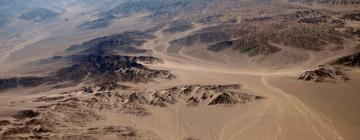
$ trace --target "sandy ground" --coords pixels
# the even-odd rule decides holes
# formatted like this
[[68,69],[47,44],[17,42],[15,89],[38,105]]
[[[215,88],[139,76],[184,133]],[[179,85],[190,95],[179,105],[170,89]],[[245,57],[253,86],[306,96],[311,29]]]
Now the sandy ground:
[[[320,139],[327,140],[340,140],[344,138],[335,128],[332,122],[316,111],[311,109],[301,101],[268,83],[268,76],[252,76],[239,74],[235,74],[212,72],[197,70],[198,71],[188,70],[182,70],[180,71],[173,71],[181,78],[166,83],[156,84],[160,87],[165,87],[173,85],[194,84],[205,84],[240,83],[244,87],[245,92],[257,95],[264,96],[266,99],[260,102],[255,102],[243,105],[238,105],[234,107],[208,107],[210,106],[192,108],[188,108],[180,104],[166,108],[162,108],[156,107],[151,109],[152,115],[148,117],[138,117],[126,115],[119,117],[112,117],[119,115],[114,112],[102,112],[103,115],[107,116],[105,120],[92,124],[95,126],[100,126],[108,124],[114,124],[130,126],[153,131],[163,139],[180,140],[189,137],[212,140],[235,140],[239,139],[260,140],[268,139],[269,140],[284,140],[293,139],[297,140],[307,139],[316,140]],[[1,96],[0,98],[5,101],[1,103],[2,109],[2,115],[10,114],[14,111],[35,106],[31,101],[42,94],[28,94],[28,96],[18,95],[9,94]],[[24,100],[26,101],[15,106],[10,104],[15,100],[19,101]],[[158,88],[153,85],[149,85],[153,88]]]
[[354,140],[359,139],[360,135],[360,123],[359,119],[360,115],[360,112],[358,108],[360,105],[359,99],[360,101],[359,93],[360,89],[359,85],[360,79],[359,72],[352,72],[351,74],[352,80],[347,83],[340,83],[336,84],[330,83],[319,83],[317,84],[304,82],[296,80],[292,77],[274,77],[269,80],[271,84],[296,97],[317,111],[331,119],[334,125],[341,134],[348,140]]
[[[173,52],[168,52],[168,42],[186,33],[167,36],[157,32],[158,39],[147,42],[143,47],[153,51],[152,55],[165,60],[165,64],[152,65],[148,67],[169,70],[178,77],[170,81],[161,80],[156,83],[144,84],[135,84],[129,83],[130,87],[152,89],[191,84],[241,84],[244,92],[265,97],[261,102],[253,102],[233,107],[216,106],[216,107],[203,106],[195,108],[189,108],[180,103],[167,108],[151,107],[152,115],[147,117],[138,117],[111,112],[100,112],[105,119],[92,122],[90,126],[124,125],[152,131],[163,140],[181,140],[191,137],[203,140],[290,140],[355,140],[360,138],[359,134],[360,126],[358,119],[360,114],[357,108],[359,105],[357,92],[360,78],[359,73],[352,73],[353,80],[348,83],[330,84],[332,83],[316,84],[297,81],[295,76],[304,70],[316,66],[312,61],[332,54],[327,53],[323,55],[315,54],[314,58],[296,68],[275,71],[275,69],[265,69],[258,65],[253,65],[254,60],[241,55],[241,60],[230,57],[226,54],[213,54],[196,49],[183,49]],[[109,29],[102,32],[93,32],[85,36],[78,34],[65,35],[59,38],[51,38],[43,40],[13,53],[9,58],[15,67],[30,61],[48,56],[42,55],[42,51],[48,52],[49,56],[62,51],[66,47],[100,35],[110,34]],[[30,109],[39,105],[31,101],[40,96],[49,96],[58,92],[53,91],[36,94],[17,94],[13,92],[3,93],[0,97],[0,118],[7,118],[9,114],[24,109]],[[117,28],[111,32],[129,30],[127,24],[122,24],[124,28]],[[296,50],[288,50],[298,54]],[[292,61],[280,63],[283,65]],[[131,25],[132,29],[137,26]]]

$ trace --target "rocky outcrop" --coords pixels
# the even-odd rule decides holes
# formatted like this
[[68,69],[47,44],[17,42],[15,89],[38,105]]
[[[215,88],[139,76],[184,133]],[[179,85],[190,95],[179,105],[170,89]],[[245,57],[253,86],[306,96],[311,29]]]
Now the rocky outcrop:
[[214,43],[222,41],[230,40],[231,38],[231,36],[226,33],[224,32],[226,31],[209,31],[207,32],[201,32],[195,33],[186,37],[181,38],[171,41],[170,44],[174,46],[174,45],[189,46],[190,46],[198,42],[198,43],[202,43],[207,44]]
[[46,77],[26,77],[20,78],[0,79],[0,90],[5,90],[20,87],[34,87],[45,84],[48,85],[57,84],[65,82],[70,82],[76,84],[80,83],[84,81],[91,81],[96,83],[113,82],[154,82],[156,78],[171,79],[175,78],[175,76],[164,70],[156,70],[150,69],[137,62],[142,62],[147,64],[156,63],[161,63],[162,60],[152,57],[143,56],[139,57],[125,56],[112,55],[108,56],[98,55],[79,55],[77,56],[72,56],[70,59],[73,64],[69,67],[63,68]]
[[355,13],[350,13],[343,15],[343,17],[341,18],[348,20],[360,21],[360,12],[353,12]]
[[224,17],[224,15],[218,14],[216,15],[208,16],[200,19],[195,22],[199,23],[204,24],[209,24],[220,23],[221,21]]
[[343,28],[345,24],[343,20],[332,17],[313,10],[300,10],[292,13],[280,15],[261,17],[256,17],[244,19],[240,23],[236,22],[235,23],[223,22],[216,25],[202,28],[186,36],[170,41],[171,47],[190,47],[196,43],[200,43],[208,46],[207,49],[216,52],[229,50],[247,54],[250,56],[265,55],[272,55],[282,50],[274,45],[278,44],[286,47],[290,47],[312,51],[319,51],[326,50],[326,47],[331,44],[341,46],[345,43],[344,38],[352,38],[346,33],[334,29],[337,28]]
[[319,4],[328,5],[336,6],[341,5],[345,5],[360,4],[360,1],[356,0],[305,0],[307,1],[301,0],[289,0],[289,2],[297,2],[307,4],[315,3]]
[[176,21],[169,23],[168,28],[164,29],[163,32],[166,33],[170,33],[185,32],[185,31],[193,29],[193,27],[192,23],[189,22],[184,20],[179,20],[181,21]]
[[41,113],[35,112],[32,110],[21,110],[23,111],[19,111],[18,113],[12,115],[13,118],[20,119],[32,118],[37,116]]
[[73,57],[73,62],[75,63],[73,66],[59,70],[50,78],[62,81],[77,81],[82,80],[87,77],[91,79],[95,79],[98,81],[111,81],[124,82],[128,81],[137,82],[150,82],[157,78],[173,79],[171,78],[175,77],[167,71],[161,70],[154,70],[146,68],[145,66],[137,62],[136,60],[141,60],[147,62],[154,62],[159,60],[152,57],[141,57],[141,58],[125,56],[115,56],[117,55],[110,56],[88,55],[83,56],[79,56]]
[[37,8],[33,9],[25,13],[18,17],[21,18],[19,19],[33,21],[38,22],[51,19],[55,18],[61,14],[55,12],[48,9],[42,8]]
[[149,56],[139,56],[135,57],[131,57],[131,59],[139,63],[150,64],[156,64],[163,63],[165,62],[161,59]]
[[109,15],[130,15],[139,12],[150,12],[152,17],[155,16],[161,16],[172,15],[179,12],[180,11],[186,9],[188,10],[195,9],[194,7],[198,7],[203,5],[199,5],[205,3],[200,3],[203,1],[181,0],[174,0],[170,1],[166,0],[137,0],[135,1],[127,1],[123,3],[104,13],[104,14]]
[[67,49],[68,52],[72,52],[74,54],[88,54],[105,55],[109,55],[122,53],[129,54],[142,54],[147,52],[147,50],[141,49],[136,47],[143,45],[147,40],[155,38],[154,37],[154,36],[150,34],[144,32],[136,31],[132,31],[130,32],[126,32],[114,35],[97,38],[83,43],[79,45],[75,45]]
[[0,91],[9,89],[13,88],[22,87],[33,87],[38,86],[43,84],[47,81],[46,78],[40,77],[21,77],[17,78],[1,79],[0,80]]
[[[54,102],[55,104],[49,106],[41,107],[43,109],[54,109],[57,111],[69,111],[66,107],[70,107],[73,109],[79,108],[96,111],[111,110],[116,110],[128,114],[139,116],[146,116],[151,115],[150,111],[145,108],[150,107],[168,107],[180,103],[190,107],[190,106],[224,105],[229,105],[244,104],[248,102],[264,99],[264,97],[246,94],[247,93],[238,92],[240,89],[240,85],[194,85],[178,86],[164,89],[150,90],[145,90],[133,89],[129,87],[123,88],[124,86],[117,84],[117,87],[113,88],[104,89],[102,84],[95,86],[88,86],[72,92],[66,93],[70,96],[64,96],[64,95],[52,97],[40,97],[33,102]],[[71,93],[78,93],[92,95],[85,98]]]
[[263,38],[259,37],[246,36],[236,40],[233,40],[221,42],[209,46],[208,49],[209,50],[217,52],[228,49],[232,49],[240,52],[248,54],[249,56],[264,55],[268,55],[281,51],[281,49],[274,46],[273,46]]
[[[228,105],[243,104],[255,100],[264,99],[264,97],[259,96],[249,95],[245,93],[237,92],[232,90],[239,90],[241,85],[187,85],[185,86],[180,86],[164,89],[160,89],[152,91],[145,91],[130,89],[123,89],[120,93],[118,88],[107,90],[102,90],[97,86],[84,88],[79,91],[86,93],[94,94],[95,97],[89,101],[75,100],[76,104],[80,103],[83,104],[85,103],[87,107],[94,107],[101,110],[104,109],[119,108],[122,112],[139,116],[146,116],[152,114],[146,110],[146,106],[163,107],[167,107],[178,103],[179,101],[187,106],[209,105],[228,104]],[[88,92],[90,88],[92,92]],[[106,101],[106,103],[101,101]]]
[[319,24],[326,23],[328,21],[328,17],[326,16],[321,16],[319,17],[313,17],[303,18],[299,20],[299,22],[313,24]]
[[[83,43],[79,45],[75,45],[67,49],[68,56],[58,56],[48,59],[41,60],[36,64],[50,64],[55,63],[58,61],[62,61],[67,62],[69,66],[58,70],[45,77],[24,77],[4,79],[0,79],[0,91],[20,87],[36,87],[42,85],[46,86],[66,83],[68,85],[75,85],[85,81],[98,83],[111,82],[154,82],[156,78],[171,79],[176,78],[169,71],[163,70],[158,70],[150,69],[142,64],[150,64],[163,63],[163,60],[149,56],[129,56],[127,55],[140,54],[148,52],[147,50],[137,47],[144,44],[148,40],[155,37],[147,32],[133,31],[131,32],[124,32],[119,34],[97,38]],[[63,85],[56,85],[61,87]]]
[[156,134],[148,130],[145,130],[134,127],[111,125],[106,124],[94,127],[94,123],[98,124],[108,117],[106,113],[114,113],[120,116],[130,115],[140,117],[147,117],[153,113],[151,108],[161,109],[175,105],[181,105],[185,107],[210,106],[218,106],[220,110],[225,105],[228,107],[233,107],[253,101],[264,99],[264,97],[251,95],[241,92],[241,86],[237,84],[225,85],[188,85],[165,88],[153,89],[139,89],[128,87],[114,83],[104,83],[96,85],[84,87],[76,90],[72,90],[62,93],[54,94],[36,98],[31,102],[41,105],[31,110],[25,110],[14,113],[12,116],[15,120],[0,120],[0,137],[8,139],[19,138],[44,139],[97,139],[107,137],[114,137],[122,139],[141,139],[145,136],[148,138],[157,138]]
[[340,67],[321,67],[321,68],[314,70],[307,71],[299,76],[298,79],[301,80],[307,81],[324,82],[335,82],[333,83],[340,82],[345,82],[349,80],[350,80],[345,71],[347,71],[346,70]]
[[115,16],[110,15],[108,16],[100,17],[100,18],[93,20],[85,22],[78,26],[78,28],[85,29],[95,29],[108,27],[116,18]]
[[353,67],[360,67],[360,52],[359,52],[357,53],[356,53],[352,55],[342,57],[336,60],[334,60],[336,61],[331,64],[335,65],[339,65]]
[[[50,118],[48,119],[44,118],[40,119],[38,118],[36,119],[24,120],[20,120],[16,122],[7,121],[6,125],[0,126],[0,127],[4,127],[4,130],[0,133],[0,137],[3,139],[46,139],[62,139],[66,140],[71,139],[92,139],[113,138],[115,137],[119,139],[129,140],[132,139],[142,139],[145,137],[149,137],[146,139],[158,139],[157,135],[151,131],[147,130],[138,129],[134,127],[124,126],[117,126],[109,125],[101,127],[91,127],[84,129],[79,129],[66,127],[66,123],[55,122],[57,123],[52,122],[56,118]],[[60,133],[66,133],[64,135]]]
[[237,100],[233,98],[232,97],[232,96],[227,93],[222,93],[222,94],[218,96],[213,100],[209,103],[209,105],[222,104],[233,104],[237,103]]
[[[160,18],[164,20],[171,19],[181,12],[185,12],[184,9],[187,9],[186,12],[195,9],[199,7],[205,7],[205,5],[200,5],[204,3],[202,0],[195,1],[189,0],[171,0],[173,1],[165,0],[138,0],[134,1],[125,1],[115,6],[109,10],[100,13],[95,20],[88,21],[77,27],[84,29],[94,29],[107,27],[115,20],[130,16],[134,14],[144,12],[149,13],[149,16],[145,16],[149,19],[155,20]],[[182,26],[173,27],[168,30],[170,32],[175,32],[187,30],[193,27],[187,25],[180,25]]]

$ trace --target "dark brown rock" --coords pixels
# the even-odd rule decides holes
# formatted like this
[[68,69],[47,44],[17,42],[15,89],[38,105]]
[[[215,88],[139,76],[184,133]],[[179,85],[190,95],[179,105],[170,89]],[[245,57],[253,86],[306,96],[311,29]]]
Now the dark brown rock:
[[18,112],[17,113],[12,115],[13,118],[19,119],[32,118],[37,116],[41,114],[32,110],[23,110]]

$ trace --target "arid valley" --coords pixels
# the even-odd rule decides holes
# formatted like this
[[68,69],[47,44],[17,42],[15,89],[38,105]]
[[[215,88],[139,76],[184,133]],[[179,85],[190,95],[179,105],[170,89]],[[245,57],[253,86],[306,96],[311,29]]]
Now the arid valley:
[[0,0],[0,140],[41,139],[62,140],[236,140],[360,140],[360,1],[356,0],[164,0],[26,0]]

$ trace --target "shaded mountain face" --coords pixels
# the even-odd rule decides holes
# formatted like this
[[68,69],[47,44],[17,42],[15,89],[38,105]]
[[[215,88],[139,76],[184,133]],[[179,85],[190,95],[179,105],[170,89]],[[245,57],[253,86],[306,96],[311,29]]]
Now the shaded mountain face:
[[[262,56],[267,57],[278,53],[284,50],[295,49],[312,52],[328,51],[330,46],[337,46],[342,47],[346,40],[353,39],[356,33],[356,29],[351,35],[343,30],[349,31],[345,20],[358,21],[358,12],[349,12],[345,14],[331,13],[280,3],[265,1],[234,1],[202,0],[198,1],[182,0],[137,0],[135,1],[125,1],[119,4],[114,3],[114,8],[110,8],[104,12],[98,13],[93,13],[95,20],[86,22],[78,27],[86,29],[93,29],[109,26],[115,20],[141,13],[147,13],[141,20],[147,20],[157,26],[146,31],[130,31],[108,36],[97,38],[78,45],[74,45],[66,50],[69,56],[63,56],[71,66],[58,71],[48,77],[29,77],[29,79],[6,79],[10,84],[3,87],[26,86],[26,81],[36,81],[32,83],[53,83],[54,79],[61,81],[81,81],[87,78],[94,79],[103,79],[107,80],[111,77],[119,77],[114,81],[139,81],[143,82],[150,81],[155,78],[165,76],[170,74],[168,72],[149,69],[137,62],[139,58],[131,55],[143,55],[151,52],[141,47],[145,42],[156,38],[153,32],[160,31],[165,34],[169,34],[186,33],[186,34],[179,36],[169,42],[169,48],[176,47],[184,48],[191,47],[200,44],[204,46],[206,50],[216,53],[229,51],[247,55],[251,57],[256,56]],[[19,17],[25,20],[39,21],[56,18],[59,14],[48,9],[42,8],[34,8]],[[249,13],[243,12],[242,20],[237,20],[239,18],[228,13],[235,13],[239,10],[250,11],[249,8],[261,8],[268,13],[258,16],[256,11],[251,11],[256,13]],[[144,80],[128,77],[123,73],[119,72],[120,69],[130,73],[130,75],[145,75]],[[63,5],[70,4],[75,1],[68,0],[62,3]],[[287,12],[278,12],[277,8],[282,9]],[[95,1],[88,1],[90,5],[96,3]],[[213,13],[206,13],[209,9],[213,10]],[[155,58],[148,58],[150,62]],[[34,84],[35,87],[40,84]]]
[[151,57],[142,57],[116,56],[107,56],[89,55],[87,56],[73,56],[72,60],[75,64],[70,67],[62,69],[56,72],[52,79],[56,79],[58,81],[80,81],[87,77],[96,81],[103,82],[103,81],[108,82],[110,81],[115,82],[124,82],[128,81],[135,82],[150,82],[157,78],[161,78],[170,79],[174,77],[167,71],[149,69],[144,66],[136,61],[139,60],[154,62],[158,59]]
[[[197,43],[208,44],[208,50],[217,52],[231,49],[243,53],[250,55],[248,56],[265,55],[270,55],[279,52],[281,49],[271,44],[282,44],[287,46],[305,50],[318,51],[324,50],[327,45],[331,44],[342,45],[346,36],[345,34],[334,30],[338,26],[342,26],[341,21],[338,22],[334,19],[329,18],[324,20],[323,23],[316,23],[318,19],[322,19],[322,17],[313,17],[313,14],[307,14],[303,15],[305,11],[292,14],[270,17],[254,18],[246,19],[240,23],[225,23],[201,29],[192,33],[193,34],[172,41],[171,44],[175,46],[191,46]],[[310,17],[315,18],[313,21]],[[276,22],[281,21],[283,22]]]
[[0,18],[1,16],[0,21],[0,27],[3,27],[9,23],[9,19],[8,18],[6,15],[1,15],[0,13]]
[[[0,91],[13,90],[6,93],[5,100],[10,96],[20,97],[24,94],[10,94],[25,91],[16,89],[25,88],[26,93],[36,92],[36,94],[8,101],[1,105],[25,110],[14,110],[4,121],[0,120],[0,136],[9,139],[25,138],[42,139],[105,139],[109,137],[115,139],[157,139],[161,139],[182,138],[188,140],[199,139],[236,139],[238,135],[272,138],[278,129],[272,129],[277,125],[281,128],[292,126],[288,122],[295,122],[296,130],[294,134],[311,134],[310,139],[318,136],[324,139],[332,138],[339,135],[333,133],[332,125],[306,107],[301,101],[291,97],[271,83],[273,79],[297,72],[298,68],[307,68],[309,64],[313,65],[319,58],[328,59],[327,55],[339,54],[351,49],[346,42],[357,43],[357,27],[348,23],[358,22],[358,12],[350,11],[343,13],[317,8],[311,9],[311,4],[303,5],[288,3],[278,0],[123,0],[119,3],[95,0],[48,0],[45,5],[30,6],[20,13],[28,12],[21,16],[24,20],[35,21],[44,21],[69,15],[73,18],[45,25],[51,26],[70,23],[70,26],[61,26],[65,31],[56,30],[34,45],[35,50],[45,51],[56,48],[50,51],[59,56],[41,60],[39,66],[48,64],[58,68],[56,70],[36,73],[43,76],[31,76],[26,77],[0,78]],[[322,82],[336,82],[349,80],[346,70],[332,67],[309,70],[299,76],[299,80]],[[260,64],[261,62],[284,66],[298,65],[290,71],[273,69]],[[252,126],[243,134],[237,133],[231,134],[238,124],[242,126]],[[342,59],[338,63],[357,65],[356,56]],[[280,138],[291,137],[292,133],[282,128]],[[255,104],[265,98],[254,94],[269,96],[270,101],[257,105]],[[56,8],[49,8],[57,1],[62,12],[56,13]],[[105,8],[98,11],[97,6],[103,4]],[[188,134],[189,130],[199,134],[193,136]],[[174,74],[181,77],[175,81],[166,81],[176,78]],[[224,119],[217,117],[218,114],[228,116]],[[30,53],[35,52],[30,50],[27,58],[33,59]],[[84,40],[89,41],[73,44],[68,44]],[[267,118],[277,121],[268,123]],[[281,116],[290,120],[281,121]],[[280,65],[275,59],[282,59]],[[247,102],[251,104],[238,108]],[[244,88],[236,82],[244,83]],[[170,52],[177,49],[180,48],[178,52]],[[325,56],[317,57],[317,53]],[[143,31],[128,31],[134,29]],[[297,63],[291,63],[293,58]],[[162,63],[158,65],[148,65]]]
[[97,19],[85,22],[78,26],[78,28],[83,29],[92,29],[105,28],[109,26],[116,17],[111,15],[109,16],[107,16],[101,17]]
[[33,9],[23,14],[19,17],[20,19],[25,20],[31,21],[38,22],[46,20],[48,20],[56,18],[58,15],[59,17],[59,13],[57,13],[53,11],[43,8],[35,8],[37,9]]
[[164,70],[156,70],[150,69],[137,62],[143,62],[154,63],[161,62],[161,60],[151,57],[144,57],[116,56],[114,55],[110,56],[88,55],[82,55],[80,56],[71,56],[71,60],[73,65],[61,69],[48,76],[44,77],[25,77],[4,79],[0,79],[0,90],[6,90],[15,88],[20,87],[35,87],[46,84],[49,85],[68,83],[71,85],[78,84],[87,80],[97,83],[110,82],[153,82],[157,78],[169,79],[173,79],[175,76]]
[[340,65],[352,67],[360,67],[360,52],[347,56],[342,57],[336,60],[332,63],[330,64],[339,65]]
[[43,60],[40,62],[45,63],[47,62],[52,63],[58,60],[65,60],[70,66],[61,69],[45,77],[25,77],[4,79],[0,79],[0,90],[5,90],[20,87],[36,87],[42,85],[75,85],[87,81],[96,83],[111,82],[141,82],[145,83],[150,82],[154,82],[156,78],[168,79],[172,79],[176,77],[165,70],[158,70],[150,69],[143,65],[144,64],[162,63],[162,60],[154,57],[146,56],[131,56],[121,55],[118,53],[127,54],[142,54],[148,51],[141,48],[141,50],[135,47],[141,45],[147,40],[153,38],[153,36],[144,32],[136,31],[132,32],[125,32],[120,34],[98,38],[84,43],[80,45],[76,45],[68,49],[71,55],[54,57],[47,60]]
[[[195,1],[189,0],[133,0],[129,1],[125,1],[117,5],[109,10],[100,13],[95,20],[88,21],[80,25],[79,28],[86,29],[91,29],[104,28],[109,26],[113,21],[139,13],[148,13],[150,14],[146,17],[151,20],[158,19],[164,20],[170,19],[178,15],[187,13],[192,11],[197,12],[204,8],[208,5],[212,3],[212,0],[208,1],[209,0],[199,0]],[[187,26],[182,28],[188,28]]]
[[54,0],[0,0],[0,27],[6,25],[6,23],[10,22],[9,19],[19,17],[20,19],[32,21],[39,21],[49,19],[56,17],[61,14],[68,12],[75,9],[78,10],[87,11],[84,9],[91,9],[89,8],[95,9],[91,12],[98,12],[97,9],[100,9],[105,6],[108,7],[113,4],[117,4],[121,1],[115,0],[100,0],[102,1],[94,0],[60,0],[62,1]]
[[346,82],[350,80],[350,79],[347,75],[347,70],[340,67],[329,67],[321,66],[319,69],[311,70],[305,72],[298,77],[298,80],[310,81],[319,82],[330,82],[334,83],[341,82]]
[[360,1],[358,0],[290,0],[290,2],[295,2],[310,3],[326,4],[331,5],[347,5],[356,4],[360,4]]
[[198,6],[198,3],[203,3],[206,1],[202,0],[197,1],[187,0],[136,0],[132,1],[125,1],[125,2],[110,10],[103,14],[120,15],[127,15],[140,12],[150,12],[154,14],[152,15],[165,14],[170,14],[178,12],[179,10],[190,9],[195,6]]
[[[9,127],[9,129],[4,129],[0,136],[9,139],[20,137],[23,135],[44,139],[100,139],[100,137],[107,137],[111,136],[112,138],[128,140],[133,139],[149,139],[157,139],[158,135],[149,129],[143,129],[133,126],[105,126],[99,127],[93,126],[89,129],[83,130],[85,126],[94,122],[102,122],[108,117],[106,112],[114,112],[118,116],[123,116],[127,115],[133,117],[145,118],[150,117],[156,113],[152,108],[166,109],[176,105],[187,108],[196,109],[197,107],[218,106],[220,107],[225,105],[228,107],[250,103],[251,102],[256,103],[261,101],[264,97],[237,91],[241,89],[241,85],[235,84],[231,85],[192,85],[176,86],[168,88],[145,91],[128,88],[116,89],[105,89],[101,86],[90,86],[82,89],[54,95],[50,97],[45,96],[36,98],[31,102],[36,103],[47,104],[38,107],[32,110],[21,110],[10,116],[17,120],[0,120],[0,128]],[[61,135],[61,133],[66,133],[66,135]]]
[[136,47],[143,45],[147,40],[152,39],[156,36],[154,36],[145,32],[135,31],[131,31],[129,32],[125,32],[120,34],[103,37],[102,37],[85,42],[84,43],[79,45],[75,45],[67,49],[67,51],[71,52],[75,52],[83,54],[96,54],[98,55],[122,53],[134,54],[139,53],[145,53],[148,51],[147,50]]

